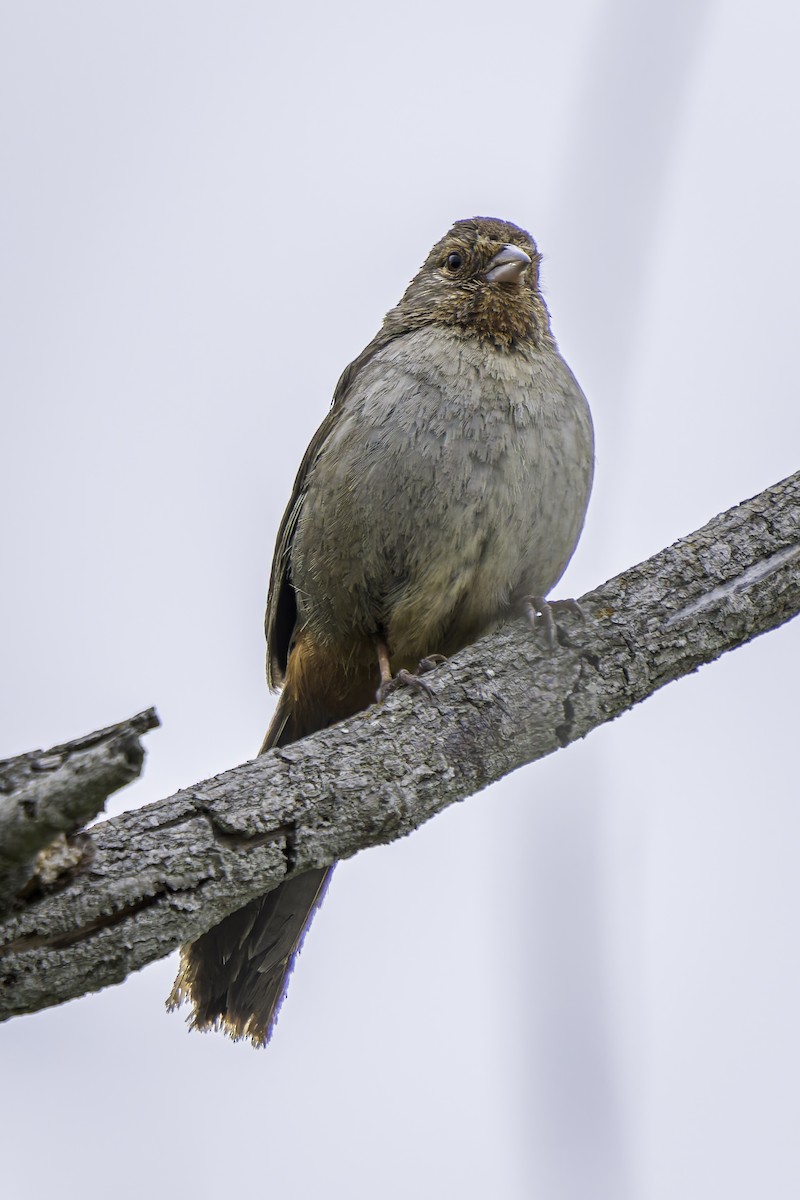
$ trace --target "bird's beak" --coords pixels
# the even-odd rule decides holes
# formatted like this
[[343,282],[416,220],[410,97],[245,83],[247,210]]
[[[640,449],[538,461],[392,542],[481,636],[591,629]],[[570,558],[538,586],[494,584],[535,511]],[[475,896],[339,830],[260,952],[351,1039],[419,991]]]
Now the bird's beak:
[[511,283],[519,281],[525,271],[531,264],[531,259],[528,254],[519,247],[513,244],[506,244],[489,262],[484,278],[491,283],[499,282],[506,283]]

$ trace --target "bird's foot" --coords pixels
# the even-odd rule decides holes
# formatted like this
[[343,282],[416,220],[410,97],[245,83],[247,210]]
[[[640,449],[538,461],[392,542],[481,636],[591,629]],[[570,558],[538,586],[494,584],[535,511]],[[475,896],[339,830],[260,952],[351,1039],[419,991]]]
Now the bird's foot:
[[393,677],[389,665],[389,653],[385,644],[381,640],[378,644],[378,652],[381,682],[376,695],[377,702],[382,703],[391,694],[401,688],[410,688],[425,695],[429,700],[434,698],[433,688],[421,677],[434,669],[447,660],[445,656],[438,654],[428,655],[419,662],[416,673],[402,668]]
[[447,657],[441,654],[432,654],[421,659],[417,667],[416,675],[418,676],[426,674],[434,670],[439,666],[447,662]]
[[565,630],[558,625],[557,612],[567,612],[585,621],[586,615],[578,601],[569,598],[560,600],[548,601],[543,597],[531,596],[525,598],[524,607],[525,614],[533,629],[542,628],[549,648],[554,649],[559,638],[568,643],[569,639]]
[[429,684],[417,674],[402,668],[396,675],[381,682],[376,695],[377,702],[381,703],[387,699],[389,695],[402,688],[408,688],[425,695],[428,700],[433,699],[434,693]]

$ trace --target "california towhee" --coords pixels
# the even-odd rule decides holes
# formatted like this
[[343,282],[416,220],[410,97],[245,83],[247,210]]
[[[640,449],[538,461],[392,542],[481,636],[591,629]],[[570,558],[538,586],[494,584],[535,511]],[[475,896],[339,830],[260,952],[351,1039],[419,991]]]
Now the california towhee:
[[[278,533],[267,604],[268,680],[283,689],[261,752],[293,741],[362,710],[384,693],[393,673],[412,671],[428,655],[451,655],[502,621],[532,609],[563,574],[581,532],[593,477],[593,431],[586,399],[557,349],[539,284],[540,255],[531,237],[520,228],[494,218],[460,220],[433,249],[381,330],[338,381],[331,409],[308,446]],[[263,1044],[269,1039],[297,951],[331,874],[332,868],[305,872],[234,913],[185,949],[170,1004],[192,998],[194,1027],[220,1026],[232,1036]]]

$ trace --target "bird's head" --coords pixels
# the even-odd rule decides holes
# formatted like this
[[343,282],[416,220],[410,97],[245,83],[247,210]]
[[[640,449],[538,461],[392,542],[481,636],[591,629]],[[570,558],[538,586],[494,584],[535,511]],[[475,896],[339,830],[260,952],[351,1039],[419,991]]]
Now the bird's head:
[[422,267],[410,284],[398,306],[387,315],[387,323],[399,331],[431,324],[447,326],[468,337],[475,336],[503,349],[530,346],[553,345],[548,312],[539,289],[539,266],[541,258],[534,241],[527,232],[508,222],[492,218],[477,217],[456,222],[446,235],[433,247]]

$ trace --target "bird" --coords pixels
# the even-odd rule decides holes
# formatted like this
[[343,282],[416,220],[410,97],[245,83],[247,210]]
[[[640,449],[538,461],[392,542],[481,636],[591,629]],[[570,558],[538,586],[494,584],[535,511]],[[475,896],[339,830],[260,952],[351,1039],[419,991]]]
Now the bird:
[[[594,436],[588,402],[557,347],[540,283],[541,255],[530,233],[506,220],[478,217],[457,221],[435,245],[372,341],[341,374],[331,406],[307,448],[277,534],[265,615],[268,683],[281,692],[260,754],[295,741],[382,701],[397,683],[419,680],[418,667],[435,665],[508,620],[547,610],[545,598],[562,575],[582,532],[593,480]],[[330,881],[332,867],[305,871],[235,912],[182,950],[180,970],[167,1005],[191,1001],[190,1026],[201,1029],[216,1027],[261,1047],[270,1039],[300,945]]]

